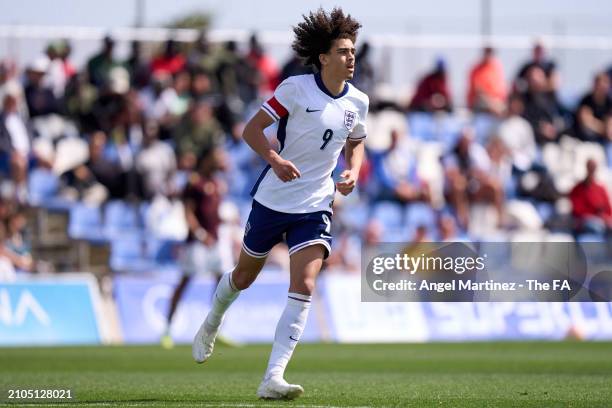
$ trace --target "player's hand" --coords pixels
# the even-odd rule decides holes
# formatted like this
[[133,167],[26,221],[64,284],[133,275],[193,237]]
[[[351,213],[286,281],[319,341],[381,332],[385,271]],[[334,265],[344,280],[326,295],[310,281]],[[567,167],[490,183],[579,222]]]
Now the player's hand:
[[301,175],[299,171],[291,161],[286,160],[279,157],[279,158],[271,163],[271,167],[279,179],[284,182],[288,182],[300,177]]
[[336,183],[336,188],[341,194],[346,196],[352,192],[356,184],[357,179],[350,170],[344,170],[340,176],[343,180]]

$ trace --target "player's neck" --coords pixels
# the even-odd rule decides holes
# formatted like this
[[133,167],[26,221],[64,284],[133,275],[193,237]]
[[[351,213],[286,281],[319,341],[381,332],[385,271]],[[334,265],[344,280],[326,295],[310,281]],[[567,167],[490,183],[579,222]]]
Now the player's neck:
[[332,95],[336,96],[340,94],[344,91],[346,84],[345,79],[341,78],[335,78],[326,71],[322,69],[321,74],[321,78],[324,85],[327,89]]

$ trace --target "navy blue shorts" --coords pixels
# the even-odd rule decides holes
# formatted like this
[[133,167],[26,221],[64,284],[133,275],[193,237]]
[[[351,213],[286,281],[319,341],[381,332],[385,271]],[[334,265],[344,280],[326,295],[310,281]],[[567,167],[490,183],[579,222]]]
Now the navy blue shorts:
[[330,255],[332,238],[330,234],[331,226],[331,214],[326,211],[321,211],[303,214],[291,214],[272,210],[253,200],[252,208],[245,229],[243,248],[246,253],[255,258],[263,258],[267,256],[273,246],[285,239],[289,249],[289,256],[297,251],[311,245],[320,244],[325,247],[325,259]]

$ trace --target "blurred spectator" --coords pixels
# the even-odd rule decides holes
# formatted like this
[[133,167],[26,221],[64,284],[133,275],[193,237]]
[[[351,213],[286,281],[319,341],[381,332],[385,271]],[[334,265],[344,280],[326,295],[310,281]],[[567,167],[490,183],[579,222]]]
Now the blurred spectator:
[[259,42],[256,35],[254,33],[249,40],[250,48],[247,58],[248,61],[255,67],[259,74],[259,90],[260,94],[265,95],[274,91],[280,82],[279,77],[280,72],[276,63],[270,56],[266,54],[262,46]]
[[4,96],[2,113],[0,114],[1,128],[0,132],[3,133],[2,149],[6,159],[9,158],[11,174],[19,201],[24,202],[27,198],[27,174],[28,164],[31,148],[30,136],[25,123],[22,117],[18,112],[16,97],[10,94]]
[[106,36],[103,40],[102,50],[87,62],[87,69],[89,81],[98,88],[100,88],[106,84],[108,79],[109,74],[112,68],[116,67],[118,63],[114,58],[113,53],[115,42],[110,36]]
[[296,53],[294,52],[291,56],[289,60],[285,63],[281,70],[280,81],[282,81],[291,76],[307,74],[311,74],[313,70],[309,67],[306,67]]
[[55,97],[59,99],[63,97],[67,83],[70,77],[66,69],[65,60],[62,58],[63,54],[62,45],[58,42],[51,42],[46,49],[46,55],[49,60],[49,65],[45,79],[46,85],[52,90]]
[[515,90],[520,93],[526,92],[528,87],[527,74],[530,69],[535,66],[541,68],[545,73],[548,91],[555,92],[558,86],[558,73],[555,62],[548,58],[547,58],[545,49],[543,44],[539,41],[534,44],[532,52],[532,59],[523,64],[519,70],[515,82]]
[[59,103],[51,88],[47,87],[43,81],[49,68],[50,62],[46,56],[41,56],[34,61],[28,68],[26,72],[27,81],[25,88],[25,95],[29,113],[31,118],[60,112]]
[[372,94],[375,86],[375,72],[374,67],[370,59],[370,55],[371,48],[370,44],[366,41],[359,48],[355,58],[355,68],[354,77],[352,81],[356,87],[366,94]]
[[591,233],[603,235],[612,231],[612,208],[610,203],[610,199],[605,187],[596,180],[597,165],[594,159],[589,159],[586,164],[587,174],[584,180],[578,183],[571,191],[569,195],[572,205],[572,212],[575,222],[574,228],[576,233]]
[[374,165],[374,172],[377,178],[380,190],[377,196],[378,200],[394,200],[404,203],[415,201],[419,201],[430,202],[430,197],[429,186],[418,177],[416,170],[416,159],[413,152],[410,149],[410,144],[406,136],[400,134],[396,129],[391,132],[391,143],[387,151],[376,157],[372,158]]
[[557,141],[561,132],[567,128],[567,124],[564,117],[564,110],[555,93],[550,91],[548,87],[546,77],[543,69],[538,66],[532,66],[527,72],[526,76],[527,84],[527,91],[523,94],[524,108],[524,116],[531,125],[534,131],[536,138],[536,143],[541,144]]
[[188,112],[181,120],[174,132],[174,141],[177,151],[181,168],[186,169],[193,169],[197,157],[203,152],[210,149],[214,146],[221,145],[224,141],[224,135],[220,125],[213,115],[213,108],[210,99],[201,99],[192,103]]
[[154,58],[151,64],[151,71],[153,75],[160,72],[165,72],[172,75],[176,74],[184,68],[186,64],[186,59],[180,51],[178,43],[170,38],[165,45],[164,52]]
[[502,221],[504,201],[504,192],[501,181],[492,172],[494,168],[486,149],[474,141],[474,134],[473,129],[467,127],[462,130],[460,138],[451,153],[443,158],[443,164],[445,169],[447,181],[446,192],[448,200],[455,210],[461,227],[467,228],[469,224],[469,207],[471,203],[478,202],[493,204],[497,211],[499,225]]
[[584,141],[599,142],[599,143],[612,142],[612,110],[612,96],[610,93],[610,79],[604,71],[596,75],[593,82],[592,90],[583,97],[579,103],[575,114],[574,129],[576,137]]
[[143,57],[142,54],[142,43],[139,41],[133,41],[131,44],[131,50],[130,55],[124,64],[128,70],[131,84],[135,89],[140,90],[146,86],[149,82],[151,74],[150,67]]
[[499,136],[509,150],[512,157],[513,166],[518,170],[523,172],[529,170],[532,166],[537,157],[538,152],[533,130],[528,121],[521,116],[524,114],[524,104],[522,98],[516,94],[512,94],[509,98],[507,113],[505,119],[501,122],[497,132]]
[[158,137],[159,129],[157,124],[153,121],[147,121],[144,127],[144,136],[142,148],[136,157],[136,168],[142,179],[145,198],[150,199],[159,194],[169,196],[176,192],[173,185],[174,175],[177,169],[175,154],[172,148],[166,143],[159,141]]
[[450,91],[450,87],[448,81],[445,61],[441,58],[436,61],[436,65],[433,71],[429,73],[419,81],[415,93],[409,106],[410,110],[429,112],[442,111],[452,112],[452,101]]
[[98,97],[98,89],[88,81],[86,72],[80,72],[73,76],[68,83],[65,94],[65,100],[66,112],[71,119],[76,123],[81,132],[88,133],[97,129],[98,125],[96,118],[93,113],[93,109]]
[[486,112],[501,116],[505,110],[505,104],[507,96],[507,87],[501,62],[495,57],[493,48],[489,47],[484,47],[482,58],[470,71],[468,88],[467,103],[469,108],[477,112]]
[[24,89],[21,83],[17,78],[18,73],[15,63],[8,60],[0,61],[0,101],[3,101],[6,94],[12,94],[17,99],[18,113],[26,120],[29,116],[25,96]]

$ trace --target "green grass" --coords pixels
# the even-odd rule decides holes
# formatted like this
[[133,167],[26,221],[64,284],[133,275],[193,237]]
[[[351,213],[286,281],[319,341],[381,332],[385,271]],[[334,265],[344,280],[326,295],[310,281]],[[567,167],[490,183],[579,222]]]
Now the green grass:
[[381,407],[530,407],[539,408],[558,407],[587,408],[612,407],[612,343],[589,343],[563,342],[559,343],[495,343],[364,345],[300,344],[285,376],[289,381],[302,384],[306,391],[303,397],[293,402],[258,401],[255,392],[265,368],[270,346],[249,346],[241,348],[218,347],[212,359],[203,365],[197,365],[191,361],[190,348],[182,346],[169,351],[156,347],[99,347],[9,348],[0,349],[0,405],[5,402],[8,388],[35,389],[70,388],[76,396],[75,403],[36,402],[36,406],[64,406],[69,405],[98,406],[239,407],[264,406],[273,407],[322,406],[354,407],[358,406]]

